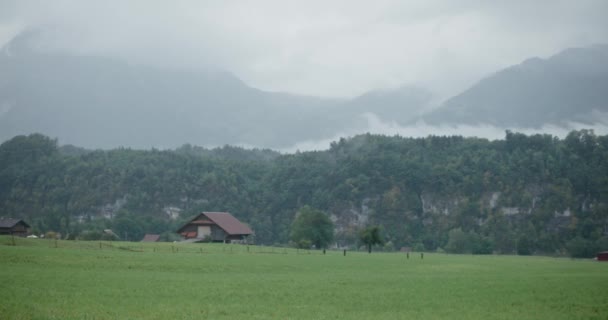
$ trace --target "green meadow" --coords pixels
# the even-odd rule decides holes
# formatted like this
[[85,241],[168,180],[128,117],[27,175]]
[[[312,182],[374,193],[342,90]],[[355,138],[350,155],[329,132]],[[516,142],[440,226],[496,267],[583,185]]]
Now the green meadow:
[[505,256],[485,256],[430,254],[411,254],[409,260],[404,253],[376,253],[329,251],[325,255],[318,251],[313,251],[241,245],[150,243],[58,241],[38,239],[17,239],[13,246],[9,237],[0,237],[0,319],[608,319],[608,263],[562,258]]

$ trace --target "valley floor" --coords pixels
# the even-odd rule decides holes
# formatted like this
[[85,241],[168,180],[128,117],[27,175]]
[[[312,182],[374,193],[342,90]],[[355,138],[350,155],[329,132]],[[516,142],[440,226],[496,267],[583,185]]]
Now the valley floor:
[[9,237],[0,237],[0,318],[5,319],[337,319],[606,319],[608,315],[608,263],[560,258],[504,256],[485,256],[430,254],[411,254],[409,259],[402,253],[372,253],[328,251],[326,255],[316,251],[238,245],[60,241],[37,239],[18,239],[13,247]]

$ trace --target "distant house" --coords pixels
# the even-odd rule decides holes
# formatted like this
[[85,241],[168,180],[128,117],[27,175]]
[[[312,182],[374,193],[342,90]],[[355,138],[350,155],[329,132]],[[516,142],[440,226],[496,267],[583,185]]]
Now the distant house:
[[229,213],[221,212],[203,212],[195,217],[179,229],[178,233],[187,240],[202,241],[224,242],[239,241],[245,240],[247,236],[253,234],[252,230]]
[[158,242],[160,237],[160,235],[156,234],[145,234],[143,240],[142,238],[141,242]]
[[604,252],[599,252],[596,257],[597,261],[608,261],[608,251],[602,251]]
[[22,237],[26,237],[30,230],[30,225],[20,219],[6,218],[0,218],[0,235],[13,235]]

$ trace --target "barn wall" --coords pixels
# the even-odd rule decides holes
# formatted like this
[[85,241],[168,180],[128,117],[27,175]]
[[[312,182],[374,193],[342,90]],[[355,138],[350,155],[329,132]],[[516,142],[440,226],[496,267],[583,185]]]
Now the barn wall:
[[212,225],[211,228],[211,237],[213,241],[224,241],[227,235],[225,231],[216,225]]
[[195,225],[189,225],[185,226],[182,230],[182,232],[196,232],[197,230],[197,226]]
[[20,236],[24,237],[27,236],[29,229],[22,223],[18,223],[18,224],[11,228],[0,228],[0,234],[8,235],[12,234],[16,236]]

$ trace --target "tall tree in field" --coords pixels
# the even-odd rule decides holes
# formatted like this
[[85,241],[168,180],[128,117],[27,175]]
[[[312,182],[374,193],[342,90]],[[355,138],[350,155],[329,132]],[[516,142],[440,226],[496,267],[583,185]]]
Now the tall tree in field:
[[304,248],[313,245],[318,249],[325,248],[333,241],[334,235],[334,224],[324,212],[312,208],[308,206],[303,206],[298,212],[292,225],[291,234],[291,240],[299,247]]
[[384,242],[381,233],[380,227],[378,226],[370,226],[365,229],[361,232],[360,237],[361,242],[368,246],[368,252],[371,253],[372,251],[372,246],[376,244],[381,244]]

